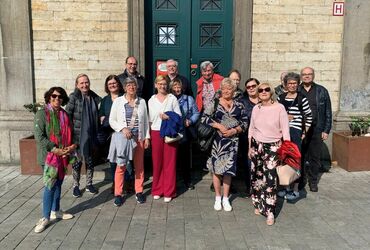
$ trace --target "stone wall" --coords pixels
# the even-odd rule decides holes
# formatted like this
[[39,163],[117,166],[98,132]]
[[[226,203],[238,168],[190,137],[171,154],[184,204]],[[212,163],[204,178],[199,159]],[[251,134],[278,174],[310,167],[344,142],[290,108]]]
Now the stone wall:
[[259,79],[263,81],[267,81],[275,85],[279,83],[280,75],[282,71],[294,71],[299,72],[302,67],[309,66],[313,67],[316,71],[316,82],[321,83],[329,90],[332,102],[333,111],[337,111],[339,106],[339,96],[341,69],[342,37],[343,37],[343,17],[339,16],[332,16],[332,12],[333,0],[312,0],[308,1],[298,0],[254,0],[253,13],[252,51],[251,66],[251,76]]
[[32,18],[35,76],[36,99],[41,101],[44,92],[53,85],[65,87],[68,93],[73,90],[75,77],[80,73],[85,73],[89,75],[92,84],[91,88],[100,94],[104,95],[104,80],[110,74],[117,74],[122,72],[124,59],[128,54],[128,15],[127,0],[32,0]]

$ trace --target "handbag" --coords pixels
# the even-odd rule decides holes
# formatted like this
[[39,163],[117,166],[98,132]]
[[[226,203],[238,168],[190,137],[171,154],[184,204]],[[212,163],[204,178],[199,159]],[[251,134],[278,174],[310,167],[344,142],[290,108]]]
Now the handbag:
[[300,172],[295,169],[287,164],[283,165],[280,165],[276,167],[277,174],[279,179],[279,184],[282,185],[289,185],[299,178],[300,176]]
[[[200,149],[203,152],[208,152],[211,148],[212,144],[217,132],[217,130],[211,126],[210,125],[199,122],[197,129],[198,135],[198,141]],[[215,97],[214,110],[210,118],[213,119],[218,105],[219,103],[219,99]]]
[[176,137],[165,136],[165,143],[171,143],[176,142],[182,139],[183,138],[183,134],[179,133],[178,133]]

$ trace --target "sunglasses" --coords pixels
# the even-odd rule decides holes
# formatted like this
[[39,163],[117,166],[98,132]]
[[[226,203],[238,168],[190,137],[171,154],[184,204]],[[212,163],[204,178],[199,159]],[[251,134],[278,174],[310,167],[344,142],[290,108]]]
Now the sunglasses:
[[262,88],[258,89],[258,93],[261,93],[265,91],[266,92],[270,92],[271,90],[271,88],[269,87],[265,88]]
[[60,96],[62,95],[52,94],[51,97],[55,99],[57,98],[60,99],[64,99]]
[[246,86],[246,90],[247,88],[248,90],[256,88],[257,85],[255,83],[254,85]]

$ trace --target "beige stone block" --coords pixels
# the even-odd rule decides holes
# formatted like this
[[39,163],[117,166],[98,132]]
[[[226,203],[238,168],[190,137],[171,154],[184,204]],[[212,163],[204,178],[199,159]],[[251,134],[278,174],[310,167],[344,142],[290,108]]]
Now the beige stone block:
[[266,23],[273,24],[284,23],[288,23],[289,19],[289,15],[276,14],[270,13],[269,14],[265,13],[257,13],[253,14],[253,23],[255,24],[259,23],[258,24]]
[[320,44],[318,43],[300,42],[292,42],[290,45],[290,52],[318,52],[320,49]]
[[123,47],[122,50],[112,50],[111,48],[107,51],[99,51],[99,57],[98,55],[99,60],[115,60],[120,62],[119,65],[122,65],[124,60],[127,56],[128,53],[127,44],[123,44],[122,47]]
[[100,2],[92,2],[81,1],[77,2],[65,3],[65,9],[72,12],[77,10],[78,11],[101,11],[102,9],[102,3]]
[[282,42],[297,41],[301,41],[306,39],[306,35],[305,34],[291,33],[279,33],[261,32],[254,32],[252,36],[253,42],[269,42],[267,41],[274,42]]
[[268,25],[265,23],[254,23],[253,26],[253,32],[268,32],[287,33],[292,33],[297,31],[297,25],[295,24],[290,24],[282,23],[284,24],[277,23],[269,25]]
[[48,69],[63,69],[67,68],[66,61],[60,60],[43,60],[37,59],[39,60],[34,60],[35,67],[36,71],[38,69],[50,70]]
[[[65,11],[71,3],[64,3],[60,1],[54,1],[52,2],[46,2],[47,6],[47,10],[59,12],[57,11]],[[67,8],[64,7],[67,6]]]
[[329,19],[329,23],[332,24],[337,24],[335,23],[339,24],[343,24],[344,22],[344,16],[330,16]]
[[258,0],[253,2],[256,4],[261,5],[278,5],[280,4],[280,0]]
[[268,11],[267,13],[281,14],[292,15],[298,15],[302,14],[302,6],[294,5],[290,6],[276,5],[272,5],[268,6]]
[[69,42],[67,41],[57,41],[53,40],[55,41],[34,41],[34,49],[37,50],[58,50],[56,51],[63,50],[67,50],[69,46]]
[[271,62],[265,61],[253,61],[252,66],[252,71],[255,70],[261,69],[270,70],[272,69],[273,65]]
[[281,0],[279,1],[280,5],[289,6],[297,5],[300,6],[302,5],[302,1],[305,1],[303,0]]
[[339,71],[341,67],[341,63],[337,61],[314,61],[308,66],[310,66],[317,70],[337,70]]
[[286,71],[290,72],[294,72],[299,73],[300,69],[301,69],[300,65],[301,61],[299,61],[299,58],[296,58],[296,61],[274,61],[272,64],[271,70],[283,72]]
[[40,59],[48,59],[57,60],[58,58],[58,51],[47,51],[43,50],[39,51],[40,50],[34,50],[33,55],[34,53],[34,58],[35,60]]
[[269,6],[268,5],[264,5],[254,4],[253,7],[253,14],[264,14],[269,13],[268,10]]
[[33,33],[33,40],[36,41],[46,41],[51,40],[49,41],[58,40],[62,40],[62,32],[56,31],[48,31],[38,30],[34,30]]
[[310,24],[305,23],[301,24],[297,24],[297,30],[307,33],[342,33],[343,31],[343,25],[341,24],[327,24],[325,25],[312,23]]
[[109,13],[105,12],[97,11],[78,11],[80,10],[77,11],[55,12],[54,16],[55,20],[80,20],[78,21],[85,20],[92,20],[96,21],[107,20],[109,17]]
[[76,60],[67,60],[69,61],[65,61],[66,65],[68,69],[79,69],[83,70],[88,68],[88,61]]
[[53,19],[54,17],[54,12],[52,11],[33,11],[32,14],[32,19],[45,20],[49,21]]
[[108,21],[106,22],[102,22],[101,25],[101,30],[104,31],[115,31],[117,30],[126,31],[128,30],[128,26],[127,22],[112,22]]
[[44,11],[48,10],[48,7],[46,3],[40,0],[35,0],[31,1],[31,7],[32,11],[36,11],[34,12],[40,11]]
[[312,6],[304,6],[303,9],[303,14],[306,15],[326,15],[328,16],[332,15],[332,8],[328,6],[310,5]]
[[42,69],[36,69],[34,70],[35,74],[35,79],[40,80],[44,80],[49,79],[47,80],[53,79],[57,76],[63,75],[72,77],[71,76],[71,71],[65,67],[64,69],[50,69],[46,70]]
[[252,63],[254,61],[267,61],[267,59],[268,53],[266,52],[252,51],[251,55],[251,59]]
[[289,22],[292,23],[311,23],[328,24],[329,22],[329,16],[319,15],[318,16],[312,15],[290,15],[289,18]]
[[123,11],[126,9],[123,9],[119,12],[109,12],[109,19],[107,20],[114,21],[128,21],[128,15],[127,11]]
[[[340,72],[337,70],[324,70],[322,71],[321,72],[321,78],[319,78],[323,81],[339,81],[340,79]],[[335,90],[334,88],[333,90]]]
[[338,43],[340,42],[336,43],[320,43],[319,46],[320,50],[323,51],[338,51],[338,52],[342,51],[342,43]]
[[90,51],[74,50],[71,50],[67,51],[59,51],[58,53],[58,57],[59,59],[68,60],[83,60],[81,61],[88,60],[98,60],[98,52],[100,51]]
[[118,61],[108,60],[110,61],[104,60],[106,61],[88,61],[88,69],[94,69],[98,71],[103,70],[111,70],[117,68],[120,63],[120,61],[116,60]]
[[308,36],[307,37],[307,41],[312,42],[341,42],[342,40],[342,33],[320,33],[318,34],[311,34]]
[[113,3],[102,3],[102,7],[101,5],[102,10],[106,11],[115,12],[123,12],[121,11],[127,9],[127,7],[125,3],[123,2],[115,2]]
[[267,60],[271,62],[280,61],[284,61],[285,59],[285,52],[281,52],[275,51],[277,52],[268,52]]
[[[88,41],[84,43],[83,44],[83,50],[96,51],[104,50],[108,50],[108,44],[105,42],[92,42]],[[90,51],[89,53],[91,53]]]

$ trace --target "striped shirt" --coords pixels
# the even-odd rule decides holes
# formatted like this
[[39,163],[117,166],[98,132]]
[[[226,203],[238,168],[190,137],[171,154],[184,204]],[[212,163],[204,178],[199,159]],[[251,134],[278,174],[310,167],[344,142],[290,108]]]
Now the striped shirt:
[[294,98],[287,98],[287,96],[284,100],[280,100],[280,97],[278,97],[278,101],[283,104],[288,114],[289,115],[293,115],[293,119],[289,122],[289,127],[296,128],[294,129],[302,130],[303,124],[303,117],[304,115],[304,121],[305,131],[308,131],[312,123],[312,114],[308,101],[305,97],[302,97],[302,108],[303,114],[301,112],[299,106],[298,98],[298,94],[297,93],[297,97],[293,99]]
[[[132,115],[133,113],[134,107],[130,106],[129,103],[126,103],[125,106],[126,118],[126,122],[128,126],[130,126],[131,122]],[[134,127],[132,128],[129,127],[129,129],[131,129],[132,134],[136,137],[138,136],[138,125],[139,127],[138,121],[138,117],[136,114],[134,125]]]

